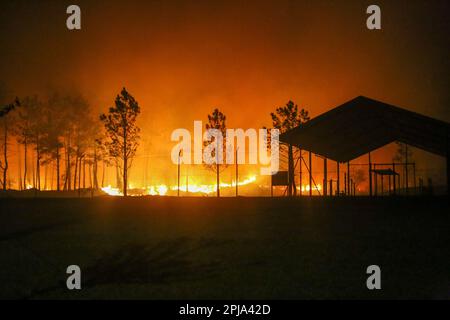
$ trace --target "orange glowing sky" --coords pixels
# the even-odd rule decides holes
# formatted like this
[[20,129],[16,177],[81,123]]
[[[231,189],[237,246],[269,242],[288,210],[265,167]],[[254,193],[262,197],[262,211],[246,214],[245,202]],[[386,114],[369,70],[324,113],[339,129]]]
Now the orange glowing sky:
[[[145,141],[151,141],[150,149],[154,154],[170,153],[170,131],[179,127],[191,128],[194,120],[202,120],[216,105],[227,114],[229,127],[259,127],[270,124],[269,113],[291,99],[315,116],[358,95],[364,95],[448,121],[449,91],[448,5],[446,1],[376,1],[382,10],[382,31],[369,31],[365,26],[367,1],[231,1],[75,1],[82,9],[82,31],[68,31],[65,26],[67,1],[2,1],[0,8],[0,44],[2,57],[0,64],[2,79],[15,94],[20,96],[57,90],[77,90],[83,93],[99,113],[110,105],[123,85],[139,100],[142,109],[141,124]],[[156,142],[152,137],[163,139],[167,144]]]

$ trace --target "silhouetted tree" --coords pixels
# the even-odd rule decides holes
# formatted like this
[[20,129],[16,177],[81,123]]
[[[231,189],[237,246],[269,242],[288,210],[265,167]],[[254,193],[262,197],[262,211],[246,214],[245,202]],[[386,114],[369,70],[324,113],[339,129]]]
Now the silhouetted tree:
[[102,171],[101,184],[100,182],[101,187],[104,187],[106,167],[109,167],[113,165],[111,156],[110,156],[104,132],[99,132],[95,138],[94,145],[94,185],[96,189],[99,188],[98,179],[97,174],[98,176],[98,162],[102,162]]
[[40,190],[41,186],[41,177],[40,173],[41,169],[41,161],[43,157],[44,144],[45,134],[45,117],[46,117],[42,101],[36,96],[29,101],[28,110],[30,114],[29,140],[30,144],[34,145],[35,151],[35,171],[34,188]]
[[98,136],[96,136],[93,141],[92,143],[90,156],[90,160],[92,164],[92,182],[94,190],[99,188],[98,177],[98,165],[99,161],[101,161],[103,157],[102,150],[103,149],[102,144],[102,137]]
[[404,143],[400,142],[396,142],[397,149],[392,161],[397,162],[404,163],[403,168],[403,187],[406,187],[406,181],[405,177],[406,177],[408,171],[407,168],[407,163],[411,162],[413,157],[413,153],[411,149],[412,148],[408,148],[408,145]]
[[31,112],[29,112],[29,108],[32,103],[32,98],[26,96],[22,101],[22,107],[18,111],[18,119],[17,123],[15,127],[15,132],[16,138],[18,143],[24,145],[24,160],[23,183],[23,189],[27,189],[28,152],[28,146],[31,135],[31,126],[30,124],[32,116]]
[[43,145],[43,152],[47,157],[45,164],[53,163],[51,161],[56,161],[56,190],[59,191],[61,186],[60,179],[60,167],[61,151],[63,147],[62,136],[63,138],[63,133],[67,124],[66,121],[67,111],[64,98],[55,92],[48,100],[44,108],[45,116],[43,125],[45,129]]
[[9,129],[11,119],[10,118],[11,113],[18,105],[19,107],[19,102],[17,97],[14,102],[5,105],[0,108],[0,117],[2,121],[2,127],[3,133],[2,137],[3,143],[3,161],[0,161],[0,167],[3,172],[2,187],[3,190],[6,190],[7,186],[7,173],[9,165],[8,160],[8,143],[9,135],[10,127]]
[[85,104],[85,112],[83,116],[79,118],[74,128],[73,137],[73,145],[75,157],[75,173],[74,180],[78,180],[78,190],[81,186],[81,179],[83,179],[83,190],[85,187],[85,180],[86,176],[85,169],[86,161],[90,162],[89,158],[91,154],[93,145],[95,141],[95,136],[97,131],[99,130],[91,116],[92,113],[88,104]]
[[[79,94],[66,94],[52,93],[47,100],[41,100],[37,95],[25,97],[21,102],[21,107],[17,109],[12,119],[9,115],[6,123],[2,120],[0,127],[3,142],[5,138],[3,129],[9,129],[6,133],[6,141],[9,130],[16,138],[18,144],[24,146],[24,165],[23,176],[19,178],[20,189],[27,188],[29,172],[29,145],[33,146],[34,152],[32,163],[33,187],[37,189],[41,188],[41,172],[43,167],[44,177],[44,189],[47,185],[48,167],[51,166],[52,186],[53,182],[53,171],[56,163],[56,191],[61,189],[61,178],[64,178],[64,191],[80,186],[81,172],[83,161],[88,165],[91,170],[97,170],[96,164],[99,158],[96,154],[97,146],[95,142],[102,133],[100,123],[92,117],[92,111],[87,100]],[[0,115],[6,115],[13,106],[13,104],[0,108]],[[61,172],[61,161],[65,154],[66,158],[64,162],[66,167],[64,173]],[[7,161],[3,160],[0,164],[1,169]],[[97,187],[98,183],[94,176],[93,182]],[[22,174],[19,166],[19,176]],[[10,124],[14,119],[14,126]],[[93,178],[90,170],[89,175]],[[4,185],[3,180],[0,185]]]
[[356,187],[357,187],[366,180],[366,173],[364,169],[358,168],[359,169],[355,170],[353,177],[353,181]]
[[407,148],[409,147],[404,143],[400,142],[396,142],[397,149],[395,154],[393,158],[393,161],[405,163],[412,159],[413,154],[411,148]]
[[[288,101],[288,102],[285,106],[277,108],[275,112],[270,114],[272,119],[273,127],[280,130],[280,133],[283,133],[289,130],[301,125],[306,122],[310,120],[309,112],[302,108],[299,112],[298,105],[292,101]],[[295,167],[294,163],[293,146],[288,144],[288,170],[290,179],[290,183],[288,187],[288,193],[291,197],[292,194],[296,195],[296,188],[294,176],[295,174]]]
[[140,130],[136,123],[137,117],[141,111],[137,101],[129,94],[124,87],[121,92],[115,99],[115,106],[110,108],[108,114],[101,114],[100,119],[104,124],[108,138],[107,145],[110,155],[120,161],[123,180],[123,192],[124,196],[127,196],[128,171],[131,166],[132,160],[139,144],[139,137]]
[[[215,137],[211,137],[210,141],[205,141],[203,145],[211,145],[216,144],[216,147],[210,155],[216,159],[215,164],[205,164],[209,169],[213,170],[216,174],[216,189],[217,197],[220,197],[220,172],[221,168],[226,168],[227,164],[225,163],[226,141],[226,116],[216,107],[211,114],[206,117],[208,117],[208,121],[205,126],[207,130],[210,129],[215,129],[219,131],[223,138],[221,147]],[[218,148],[222,148],[222,163],[221,165],[218,160],[219,155]]]

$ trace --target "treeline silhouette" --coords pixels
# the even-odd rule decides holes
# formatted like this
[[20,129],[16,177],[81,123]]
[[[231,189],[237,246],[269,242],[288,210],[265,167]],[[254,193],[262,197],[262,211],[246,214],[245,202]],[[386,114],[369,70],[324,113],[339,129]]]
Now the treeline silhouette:
[[18,106],[6,114],[2,116],[3,128],[3,152],[2,167],[3,173],[2,184],[3,190],[7,188],[8,153],[7,148],[9,138],[14,138],[23,148],[22,160],[19,159],[19,175],[17,183],[20,190],[32,188],[39,190],[43,188],[48,189],[46,176],[43,180],[41,174],[41,168],[47,166],[56,167],[56,190],[75,190],[86,186],[86,167],[89,167],[90,187],[98,188],[99,184],[97,174],[99,162],[103,161],[103,166],[109,161],[105,144],[105,138],[100,121],[94,117],[91,107],[86,99],[79,94],[66,94],[54,93],[44,100],[37,95],[29,96],[20,99]]
[[[95,115],[88,101],[80,94],[69,94],[53,93],[44,99],[37,95],[29,96],[14,101],[0,108],[3,154],[0,164],[2,172],[1,184],[3,190],[11,188],[12,180],[8,178],[8,142],[14,139],[22,148],[24,154],[19,154],[18,180],[14,182],[20,190],[30,189],[41,190],[71,191],[89,188],[96,189],[104,185],[106,167],[115,167],[117,184],[125,196],[127,196],[128,172],[139,145],[140,130],[136,123],[140,110],[138,103],[127,90],[123,88],[106,114]],[[285,132],[308,121],[310,113],[289,100],[285,106],[280,107],[270,114],[273,127]],[[225,116],[217,107],[208,118],[206,129],[212,128],[226,131]],[[295,177],[295,161],[300,155],[295,154],[293,146],[281,143],[280,154],[286,154],[290,176]],[[296,193],[295,178],[290,180],[289,187],[289,196]],[[214,165],[217,181],[217,196],[220,196],[219,167]],[[51,170],[50,187],[48,184],[47,173],[49,166]],[[99,179],[99,166],[101,166],[101,183]]]
[[[85,189],[99,189],[99,166],[102,166],[101,186],[104,184],[106,166],[115,166],[117,183],[122,189],[126,196],[127,173],[139,144],[139,128],[136,124],[136,119],[140,112],[139,105],[132,95],[123,88],[114,100],[114,106],[109,108],[107,113],[102,113],[96,116],[87,100],[80,94],[69,94],[53,93],[44,99],[36,95],[16,98],[13,102],[1,105],[0,111],[2,146],[2,158],[0,162],[0,167],[2,171],[1,184],[3,190],[11,188],[12,180],[8,179],[9,159],[9,143],[14,140],[23,150],[23,155],[18,154],[19,166],[19,171],[17,183],[19,190],[29,189],[67,191]],[[56,179],[52,179],[49,187],[47,183],[47,167],[52,169],[52,176],[56,167]],[[56,188],[52,188],[54,180],[56,180]],[[44,178],[40,177],[44,170]],[[86,176],[90,180],[86,184]]]

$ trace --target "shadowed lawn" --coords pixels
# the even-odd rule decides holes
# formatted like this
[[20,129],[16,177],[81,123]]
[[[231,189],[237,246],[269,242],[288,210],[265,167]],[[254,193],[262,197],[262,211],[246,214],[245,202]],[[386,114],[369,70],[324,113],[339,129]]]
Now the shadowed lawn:
[[[94,298],[205,299],[228,298],[232,299],[367,298],[450,298],[450,221],[449,206],[446,198],[323,199],[247,198],[186,198],[154,197],[132,198],[97,197],[93,199],[0,199],[0,298]],[[67,265],[78,264],[82,271],[82,291],[68,291],[65,286]],[[380,265],[382,272],[382,290],[370,291],[366,289],[366,267],[372,264]]]

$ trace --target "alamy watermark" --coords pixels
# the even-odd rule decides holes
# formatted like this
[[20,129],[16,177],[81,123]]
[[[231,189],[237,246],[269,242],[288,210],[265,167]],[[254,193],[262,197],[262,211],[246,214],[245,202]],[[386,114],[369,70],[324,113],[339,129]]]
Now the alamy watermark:
[[[182,163],[185,164],[205,164],[209,165],[218,164],[257,164],[261,165],[260,171],[261,175],[271,175],[276,174],[279,170],[279,129],[261,129],[257,130],[252,128],[246,130],[242,129],[226,129],[225,137],[220,129],[207,129],[203,134],[202,125],[202,121],[194,121],[193,139],[190,130],[183,128],[179,128],[174,130],[171,135],[171,141],[178,141],[178,144],[173,147],[171,153],[171,159],[174,164]],[[270,149],[268,146],[268,140],[270,140]],[[245,143],[248,139],[248,145]]]
[[[72,30],[81,30],[81,8],[77,5],[69,5],[66,10],[66,14],[70,15],[66,18],[66,25],[67,29]],[[366,19],[366,27],[370,30],[381,30],[381,8],[377,5],[369,5],[366,10],[366,13],[371,15]]]

